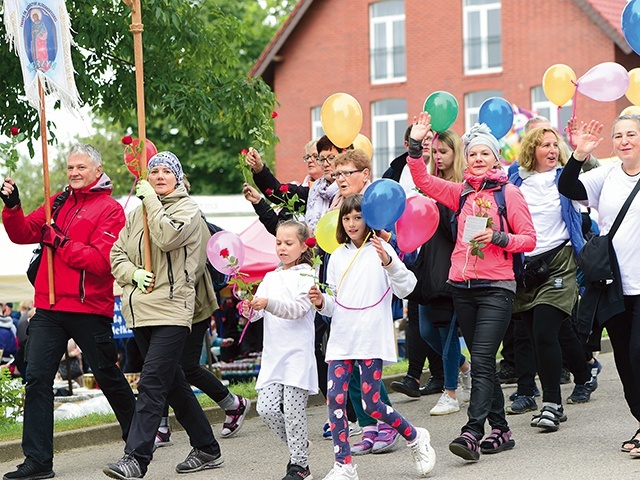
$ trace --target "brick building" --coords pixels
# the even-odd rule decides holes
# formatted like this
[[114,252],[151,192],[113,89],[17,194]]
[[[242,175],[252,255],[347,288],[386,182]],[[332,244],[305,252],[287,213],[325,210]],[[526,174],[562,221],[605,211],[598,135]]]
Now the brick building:
[[[320,110],[325,99],[333,93],[344,92],[353,95],[362,105],[364,120],[361,132],[372,141],[374,148],[374,177],[379,177],[393,157],[403,151],[402,135],[410,120],[420,111],[427,96],[434,91],[444,90],[453,94],[459,102],[459,116],[452,128],[461,134],[476,121],[480,105],[486,98],[498,96],[524,109],[537,111],[563,127],[571,113],[571,102],[559,111],[547,100],[542,87],[542,77],[548,66],[559,63],[569,65],[579,78],[592,67],[603,62],[618,62],[628,70],[640,66],[640,58],[624,40],[620,19],[626,0],[381,0],[300,0],[288,19],[267,47],[251,71],[251,75],[262,76],[275,92],[279,102],[276,132],[281,141],[276,148],[277,174],[282,181],[300,180],[304,177],[303,146],[311,139],[321,135]],[[601,103],[578,93],[575,106],[578,119],[585,120],[596,119],[605,123],[605,137],[608,137],[613,119],[630,103],[624,96],[615,102]],[[611,143],[606,139],[596,152],[599,157],[610,156]]]

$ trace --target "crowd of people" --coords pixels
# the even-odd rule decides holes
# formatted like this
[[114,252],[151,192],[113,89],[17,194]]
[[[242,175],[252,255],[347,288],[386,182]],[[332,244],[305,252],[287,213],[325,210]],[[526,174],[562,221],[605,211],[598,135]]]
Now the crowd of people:
[[[572,151],[544,118],[531,119],[523,139],[517,164],[508,174],[500,163],[500,144],[485,124],[476,124],[461,137],[453,131],[432,132],[430,115],[422,111],[405,131],[405,153],[394,160],[384,177],[399,182],[408,196],[423,194],[436,202],[440,220],[432,237],[415,252],[401,252],[395,232],[372,229],[362,211],[363,195],[372,182],[372,159],[362,150],[338,147],[326,136],[303,147],[308,176],[300,183],[280,183],[252,147],[245,156],[256,187],[245,182],[242,190],[268,231],[275,236],[279,265],[237,309],[248,322],[263,321],[264,334],[261,368],[256,382],[258,414],[289,450],[284,480],[311,479],[306,411],[308,396],[320,392],[327,398],[327,422],[322,435],[334,443],[333,465],[324,480],[358,480],[353,457],[390,451],[404,438],[418,475],[427,476],[436,466],[429,430],[411,423],[394,407],[382,381],[382,367],[397,360],[391,304],[408,298],[407,375],[391,387],[407,395],[440,394],[430,415],[453,415],[467,402],[467,419],[448,445],[451,453],[469,462],[510,449],[517,444],[507,416],[535,410],[530,426],[554,433],[566,420],[560,387],[565,366],[574,376],[575,387],[567,403],[585,403],[596,389],[601,366],[594,356],[603,327],[608,331],[629,411],[640,422],[640,346],[638,258],[633,249],[640,208],[633,200],[640,171],[640,116],[622,115],[613,123],[613,150],[621,162],[600,166],[592,154],[602,141],[603,124],[569,122]],[[36,277],[33,310],[25,304],[29,345],[20,357],[19,324],[6,303],[0,321],[0,341],[10,332],[26,386],[22,445],[26,460],[3,480],[53,478],[53,381],[60,359],[73,339],[116,414],[125,444],[123,457],[102,469],[107,476],[120,479],[144,478],[157,448],[171,444],[168,416],[169,406],[186,431],[192,448],[176,473],[188,473],[221,466],[225,458],[191,386],[197,387],[217,402],[227,415],[220,437],[237,434],[252,403],[230,392],[217,377],[200,367],[200,357],[210,318],[220,308],[206,264],[209,229],[190,193],[180,160],[171,152],[159,152],[148,161],[148,175],[135,186],[143,204],[127,216],[110,195],[112,188],[97,149],[81,143],[72,147],[67,158],[68,187],[51,198],[57,205],[50,223],[44,205],[28,214],[22,211],[17,183],[7,177],[2,184],[3,222],[12,242],[43,244],[51,262],[41,261]],[[611,241],[612,256],[618,259],[611,281],[597,286],[584,277],[575,260],[589,237],[581,207],[597,209],[600,235],[620,231]],[[110,325],[113,312],[113,278],[122,289],[122,312],[140,350],[142,365],[137,400],[117,364],[117,352]],[[506,406],[495,356],[512,335],[513,377],[519,388]],[[313,236],[321,217],[337,210],[336,249],[329,253],[319,247]],[[632,457],[640,457],[640,428],[620,447]],[[426,357],[432,376],[425,386],[419,384]],[[276,208],[295,195],[298,201],[294,208]],[[460,348],[460,333],[469,351],[468,359]],[[587,160],[593,169],[580,175]],[[536,395],[541,395],[542,407],[537,411]],[[49,264],[53,265],[53,284],[49,280]]]

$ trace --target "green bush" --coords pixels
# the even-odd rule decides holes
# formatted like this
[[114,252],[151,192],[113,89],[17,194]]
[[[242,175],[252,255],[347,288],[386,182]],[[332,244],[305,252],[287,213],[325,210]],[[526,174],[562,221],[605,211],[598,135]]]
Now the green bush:
[[0,417],[13,423],[22,415],[24,404],[24,388],[19,379],[13,379],[8,369],[4,368],[0,370]]

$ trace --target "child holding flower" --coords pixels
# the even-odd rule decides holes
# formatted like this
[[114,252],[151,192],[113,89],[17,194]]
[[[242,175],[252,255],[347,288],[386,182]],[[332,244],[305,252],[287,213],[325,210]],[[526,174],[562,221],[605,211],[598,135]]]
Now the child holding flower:
[[[458,212],[458,229],[448,281],[454,288],[454,306],[461,329],[472,358],[472,387],[467,422],[460,435],[449,445],[450,451],[466,460],[477,461],[482,453],[495,453],[512,448],[515,444],[504,413],[504,400],[496,371],[495,357],[511,317],[512,303],[516,288],[513,266],[513,253],[533,251],[536,244],[536,234],[526,201],[517,187],[507,183],[506,174],[499,168],[500,148],[498,142],[485,124],[475,125],[462,137],[467,165],[462,184],[449,182],[428,174],[422,158],[422,140],[430,130],[430,116],[423,112],[414,122],[410,135],[408,164],[415,184],[423,192],[454,211]],[[506,207],[506,219],[500,218],[494,192],[503,189]],[[492,430],[483,440],[487,420]],[[467,196],[461,209],[462,196]]]

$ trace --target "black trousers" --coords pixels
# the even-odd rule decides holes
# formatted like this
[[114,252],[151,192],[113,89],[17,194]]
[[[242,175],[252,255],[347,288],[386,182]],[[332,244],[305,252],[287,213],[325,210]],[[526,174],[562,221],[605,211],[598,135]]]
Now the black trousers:
[[155,436],[163,414],[163,408],[166,400],[173,407],[176,417],[189,436],[191,446],[215,455],[220,452],[220,447],[214,436],[209,422],[196,398],[179,365],[179,361],[189,329],[181,326],[150,326],[134,328],[134,335],[144,358],[144,362],[138,387],[138,398],[132,423],[125,447],[125,453],[134,455],[145,471],[152,458]]
[[501,288],[489,287],[488,288],[454,289],[454,305],[459,325],[471,354],[471,367],[472,381],[471,398],[468,410],[468,423],[462,428],[462,432],[469,432],[479,439],[484,436],[485,422],[488,421],[491,427],[505,431],[509,429],[504,410],[504,398],[496,368],[496,355],[510,320],[514,293]]
[[127,437],[135,409],[135,400],[131,388],[116,364],[117,350],[113,338],[111,326],[112,319],[106,316],[90,314],[52,311],[39,308],[29,323],[27,344],[25,354],[27,365],[22,447],[28,464],[32,463],[44,469],[53,468],[53,382],[60,360],[67,349],[68,339],[73,338],[90,364],[94,377],[108,400],[122,428],[123,438]]
[[420,334],[418,303],[409,300],[408,305],[408,312],[407,327],[405,337],[405,342],[406,354],[408,361],[408,366],[407,375],[420,380],[426,359],[428,359],[430,372],[433,377],[444,379],[443,361],[441,356],[427,344]]

